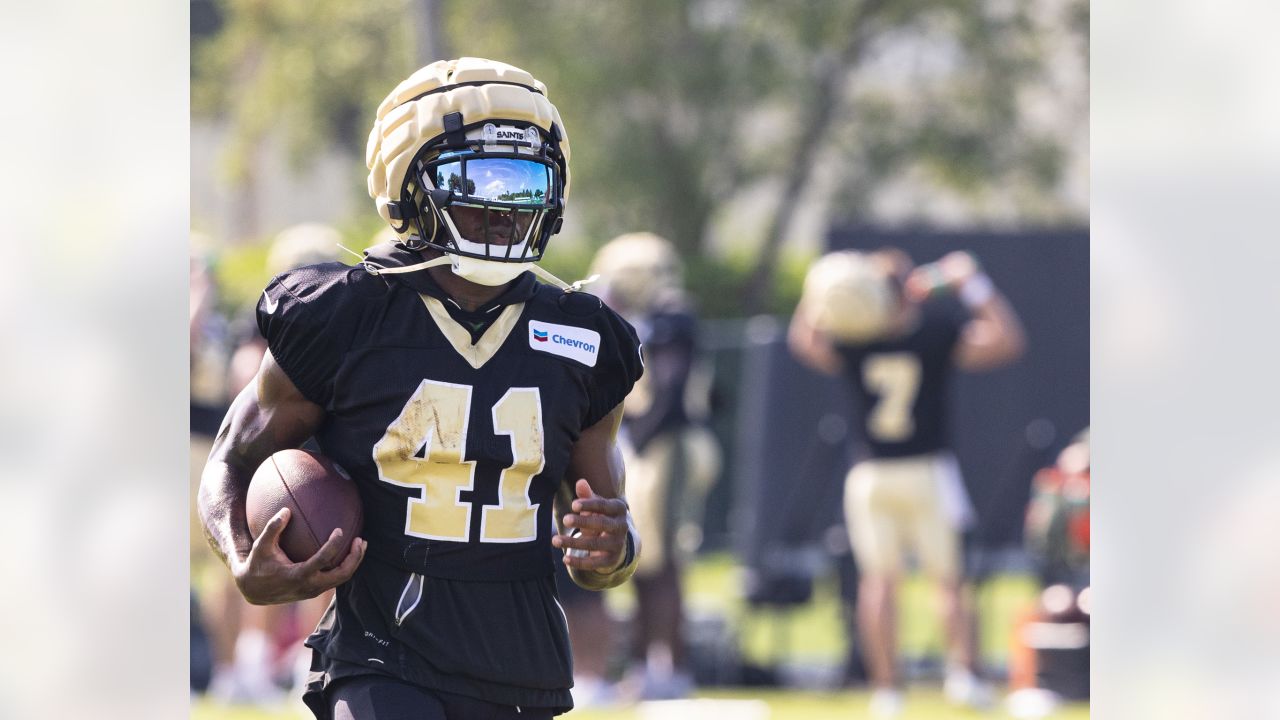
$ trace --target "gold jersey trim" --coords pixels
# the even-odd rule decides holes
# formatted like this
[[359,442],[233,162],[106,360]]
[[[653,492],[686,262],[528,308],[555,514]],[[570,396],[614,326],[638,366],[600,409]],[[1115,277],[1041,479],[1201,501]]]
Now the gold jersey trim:
[[479,369],[493,357],[509,336],[516,325],[522,313],[524,303],[518,303],[506,306],[495,321],[483,334],[477,343],[472,344],[470,334],[450,316],[447,310],[439,299],[423,294],[419,295],[436,324],[455,351],[475,369]]

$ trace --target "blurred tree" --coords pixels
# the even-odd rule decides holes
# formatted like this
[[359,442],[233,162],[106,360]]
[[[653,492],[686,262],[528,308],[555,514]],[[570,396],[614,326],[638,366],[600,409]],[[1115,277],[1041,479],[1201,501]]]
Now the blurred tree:
[[[1024,131],[1019,93],[1044,77],[1037,28],[1029,16],[1038,7],[1010,0],[653,0],[642,3],[600,3],[584,0],[510,4],[486,0],[451,5],[447,21],[461,53],[503,57],[534,70],[548,83],[574,140],[574,204],[583,211],[590,235],[602,241],[620,232],[646,228],[668,236],[687,256],[702,250],[716,216],[742,189],[772,179],[776,199],[754,236],[742,240],[754,249],[754,267],[740,286],[739,309],[751,314],[771,305],[781,244],[793,222],[801,194],[812,189],[816,170],[825,162],[840,165],[834,217],[845,222],[862,217],[876,188],[909,168],[924,166],[932,181],[977,202],[992,183],[1016,182],[1025,187],[1022,211],[1031,221],[1060,219],[1064,212],[1052,194],[1062,168],[1063,151],[1055,138]],[[1084,33],[1078,9],[1061,18],[1066,29]],[[869,91],[855,92],[863,77],[871,81]]]
[[[954,194],[967,209],[969,222],[1051,224],[1084,220],[1057,194],[1073,133],[1087,124],[1087,87],[1059,87],[1052,75],[1060,73],[1062,43],[1077,43],[1068,61],[1083,80],[1087,71],[1087,1],[1053,0],[1036,4],[995,2],[968,3],[921,2],[909,21],[879,39],[871,61],[856,70],[845,116],[854,120],[839,127],[832,139],[845,159],[833,220],[847,223],[875,215],[872,205],[877,193],[908,174],[933,198]],[[1045,93],[1075,94],[1045,102]]]
[[[649,229],[669,237],[686,255],[699,250],[714,212],[753,178],[777,164],[764,151],[776,142],[743,141],[745,123],[777,99],[796,70],[775,54],[768,41],[770,20],[761,9],[770,3],[743,3],[752,11],[740,19],[738,4],[661,0],[639,3],[601,3],[584,0],[515,4],[485,0],[454,5],[447,21],[461,53],[504,57],[533,70],[548,84],[573,141],[574,204],[581,209],[589,236],[600,242],[626,230]],[[485,33],[465,33],[473,27],[485,27]]]
[[443,31],[443,0],[409,0],[413,7],[418,31],[417,50],[415,55],[419,68],[440,59],[449,59],[453,57]]
[[268,136],[277,133],[286,144],[290,160],[300,170],[319,148],[342,147],[362,158],[372,111],[412,64],[414,35],[409,24],[395,20],[406,16],[406,0],[364,0],[360,2],[314,2],[310,0],[221,0],[218,7],[224,23],[215,34],[194,44],[192,71],[192,115],[230,123],[231,140],[223,156],[224,168],[239,196],[240,238],[258,235],[254,206],[258,181],[254,162]]
[[298,0],[223,0],[225,21],[218,33],[194,49],[193,112],[229,118],[237,138],[227,158],[241,187],[252,187],[249,159],[268,130],[284,130],[298,158],[313,146],[338,145],[362,152],[370,109],[420,61],[442,54],[493,57],[525,67],[547,83],[573,140],[573,208],[586,233],[596,244],[622,232],[649,228],[670,238],[688,256],[698,255],[743,190],[769,188],[768,206],[755,211],[740,243],[749,266],[734,265],[739,312],[754,312],[774,305],[780,248],[805,193],[830,193],[836,221],[873,220],[877,195],[903,179],[957,199],[978,220],[999,214],[1032,224],[1074,219],[1055,193],[1066,159],[1061,135],[1027,122],[1027,92],[1046,82],[1046,27],[1080,38],[1088,32],[1085,0],[731,0],[655,0],[601,3],[594,0],[370,0],[356,4]]

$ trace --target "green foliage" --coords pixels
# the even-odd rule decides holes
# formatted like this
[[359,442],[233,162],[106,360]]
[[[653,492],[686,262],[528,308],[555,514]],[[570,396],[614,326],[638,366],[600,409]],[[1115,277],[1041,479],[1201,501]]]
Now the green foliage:
[[[587,278],[589,269],[594,253],[593,249],[579,246],[568,246],[557,243],[554,236],[543,260],[539,265],[566,282],[570,283]],[[584,289],[589,292],[595,290],[588,284]]]
[[218,286],[221,292],[220,304],[224,312],[230,317],[234,317],[257,300],[270,278],[266,262],[270,247],[268,243],[255,243],[228,247],[219,253],[215,269]]
[[[844,46],[859,8],[857,3],[747,0],[737,3],[693,2],[599,3],[574,0],[538,4],[542,12],[503,12],[504,4],[491,0],[449,5],[450,30],[461,52],[505,58],[534,72],[548,84],[568,128],[573,146],[573,203],[581,209],[588,236],[603,238],[644,227],[670,238],[687,256],[699,252],[716,209],[744,187],[784,171],[807,114],[837,99],[822,96],[814,79],[816,65],[832,64]],[[486,33],[464,33],[483,21]]]
[[[217,253],[214,271],[221,294],[221,308],[228,316],[235,316],[256,303],[272,274],[267,264],[272,238],[267,237],[251,242],[223,247]],[[356,216],[336,227],[343,239],[341,244],[357,253],[371,245],[375,236],[385,225],[377,215],[365,214]],[[349,265],[356,263],[356,257],[334,247],[335,259]]]
[[[735,253],[723,258],[701,254],[685,258],[685,275],[688,291],[695,301],[701,316],[708,319],[742,317],[744,289],[754,268],[754,255],[747,253]],[[777,282],[762,312],[780,315],[789,315],[799,301],[804,277],[813,256],[802,253],[784,253],[779,265]]]
[[[724,258],[702,254],[685,257],[686,286],[701,316],[707,319],[733,318],[742,316],[742,290],[753,268],[753,256],[747,253],[737,253]],[[231,316],[255,303],[270,277],[267,261],[270,245],[268,237],[262,241],[224,247],[217,254],[215,272],[222,295],[221,305]],[[779,266],[778,280],[765,312],[789,316],[799,299],[805,273],[812,258],[808,253],[783,253]],[[586,278],[595,249],[587,246],[557,245],[554,240],[541,266],[567,282]],[[360,215],[339,227],[346,247],[359,252],[370,245],[375,234],[382,229],[383,223],[375,214]],[[353,265],[355,258],[342,252],[338,260]]]
[[[1064,150],[1055,139],[1028,129],[1017,99],[1023,89],[1045,81],[1047,71],[1041,30],[1031,22],[1032,5],[1009,2],[1000,13],[980,4],[947,0],[917,0],[915,13],[895,29],[900,38],[912,38],[935,46],[933,59],[947,68],[902,77],[903,87],[861,89],[849,100],[851,122],[835,132],[836,140],[850,160],[851,178],[837,198],[834,221],[855,222],[866,215],[869,197],[878,185],[913,167],[925,170],[939,187],[954,191],[979,208],[988,194],[1016,180],[1029,202],[1021,210],[1032,223],[1062,214],[1050,198],[1064,167]],[[1075,33],[1084,32],[1074,17],[1064,20]],[[927,64],[930,56],[924,53],[918,60]],[[945,55],[947,62],[937,61],[938,54]]]
[[[685,285],[701,317],[709,319],[742,317],[742,293],[743,287],[753,268],[753,256],[746,253],[739,253],[724,258],[702,254],[684,256]],[[776,290],[765,312],[790,315],[799,299],[804,276],[812,257],[801,253],[789,253],[784,255],[780,268],[780,275]],[[587,278],[595,248],[559,246],[553,241],[542,266],[567,282]],[[593,290],[589,284],[585,290]]]
[[250,173],[250,161],[261,140],[270,132],[282,132],[296,167],[303,169],[316,148],[339,144],[363,158],[363,149],[374,111],[383,97],[407,74],[413,44],[408,24],[395,20],[406,16],[407,0],[363,0],[359,2],[317,2],[310,0],[223,0],[220,8],[226,19],[219,33],[193,47],[192,113],[232,123],[235,139],[225,158],[230,176],[238,181]]
[[[1022,3],[987,4],[969,0],[656,0],[604,3],[593,0],[368,0],[355,4],[304,0],[221,0],[225,21],[218,32],[193,47],[193,113],[230,122],[235,140],[225,157],[232,179],[252,187],[250,159],[267,133],[282,132],[300,168],[316,147],[341,146],[362,155],[369,120],[382,97],[416,67],[415,49],[425,42],[413,26],[427,5],[438,8],[450,54],[490,57],[522,66],[547,83],[573,143],[571,201],[585,236],[602,239],[644,228],[671,238],[685,258],[710,316],[742,312],[744,292],[763,310],[787,309],[795,280],[773,278],[774,268],[788,272],[790,259],[775,260],[773,251],[786,229],[766,219],[760,226],[766,250],[750,258],[712,259],[701,256],[710,228],[737,193],[767,181],[783,186],[780,204],[768,213],[786,212],[810,186],[818,160],[838,159],[841,175],[832,213],[836,222],[864,221],[876,190],[911,169],[980,209],[995,190],[1016,186],[1022,211],[1031,219],[1063,217],[1052,194],[1066,161],[1057,139],[1027,131],[1018,99],[1022,90],[1046,78],[1042,30],[1030,19],[1035,7]],[[1088,4],[1078,0],[1062,7],[1062,25],[1075,36],[1087,34]],[[559,247],[548,258],[556,267],[586,269],[583,258],[559,258]],[[796,150],[806,143],[817,143],[814,161]],[[363,167],[353,167],[353,177],[363,180]]]
[[[686,577],[685,590],[688,605],[694,613],[724,616],[739,633],[739,644],[745,658],[761,664],[776,659],[776,631],[783,626],[789,638],[790,660],[833,665],[842,661],[847,640],[840,620],[837,583],[832,575],[819,578],[813,602],[790,612],[776,613],[748,608],[737,591],[740,569],[728,555],[704,555],[692,564]],[[824,720],[828,718],[862,717],[868,700],[866,692],[822,692],[776,689],[699,689],[698,697],[733,699],[760,699],[767,703],[774,720]],[[1001,576],[988,583],[977,598],[983,626],[981,641],[984,658],[999,662],[1005,658],[1015,618],[1035,598],[1034,582],[1022,576]],[[933,586],[919,577],[911,577],[903,585],[900,604],[902,653],[912,656],[941,652],[943,632],[938,618]],[[903,720],[946,717],[984,717],[975,711],[958,710],[946,704],[937,689],[913,684],[908,689],[908,705]],[[309,716],[287,710],[275,711],[221,708],[207,701],[196,701],[192,715],[193,720],[299,720]],[[581,720],[632,720],[641,714],[634,706],[621,708],[576,710],[563,717]],[[634,609],[634,587],[629,583],[607,593],[606,600],[615,611],[625,615]],[[1089,716],[1086,705],[1069,706],[1050,716],[1050,720],[1082,720]],[[993,717],[1007,717],[998,711]]]

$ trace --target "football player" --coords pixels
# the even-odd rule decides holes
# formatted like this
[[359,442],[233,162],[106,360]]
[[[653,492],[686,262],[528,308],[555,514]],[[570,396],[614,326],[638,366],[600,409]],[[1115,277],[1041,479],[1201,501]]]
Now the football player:
[[854,391],[856,423],[863,446],[845,485],[845,514],[862,578],[859,591],[860,625],[874,686],[872,705],[876,716],[898,715],[902,704],[896,667],[896,592],[907,550],[915,554],[923,571],[939,584],[948,655],[947,698],[967,704],[984,704],[985,688],[976,680],[969,614],[963,602],[960,533],[973,515],[949,443],[946,427],[950,379],[955,369],[975,371],[995,368],[1016,360],[1023,351],[1024,337],[1017,315],[969,253],[953,252],[934,263],[916,269],[903,251],[888,249],[872,253],[836,252],[822,258],[811,267],[787,337],[795,357],[819,371],[844,376]]
[[603,298],[635,327],[646,350],[647,372],[626,399],[623,426],[623,449],[629,474],[629,493],[638,528],[646,541],[646,550],[633,579],[637,602],[637,624],[627,685],[631,693],[645,699],[666,699],[686,696],[694,689],[683,636],[684,615],[681,582],[682,550],[701,542],[701,510],[719,467],[719,448],[709,430],[700,422],[706,411],[691,406],[706,405],[696,365],[696,319],[684,291],[682,262],[670,241],[650,232],[624,233],[600,248],[590,270],[600,276]]
[[[546,718],[570,709],[571,663],[565,620],[557,602],[552,570],[563,561],[576,583],[597,590],[621,584],[634,570],[641,546],[622,495],[622,465],[615,444],[624,399],[643,370],[635,330],[597,298],[560,283],[535,265],[560,227],[569,186],[569,138],[544,85],[518,67],[483,59],[465,58],[426,65],[403,82],[381,103],[368,145],[369,193],[396,235],[394,244],[370,248],[358,267],[327,263],[284,273],[271,280],[258,304],[258,324],[270,348],[254,381],[228,412],[203,476],[198,503],[207,534],[250,603],[292,602],[337,587],[334,601],[307,643],[315,652],[306,703],[320,719]],[[308,561],[291,563],[276,544],[289,515],[281,510],[255,540],[245,523],[245,491],[255,468],[275,451],[298,446],[310,437],[355,479],[364,507],[364,530],[342,557],[338,530]]]

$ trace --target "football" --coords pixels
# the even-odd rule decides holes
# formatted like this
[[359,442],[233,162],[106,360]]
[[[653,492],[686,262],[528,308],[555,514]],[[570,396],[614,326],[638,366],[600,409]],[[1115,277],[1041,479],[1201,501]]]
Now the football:
[[246,500],[246,514],[249,527],[255,539],[261,534],[268,521],[284,506],[290,509],[290,517],[280,537],[280,547],[292,562],[301,562],[311,557],[324,543],[335,528],[343,529],[342,551],[338,556],[338,563],[345,557],[351,542],[362,530],[363,509],[355,484],[345,472],[331,460],[319,454],[297,449],[276,452],[260,465],[252,478]]

